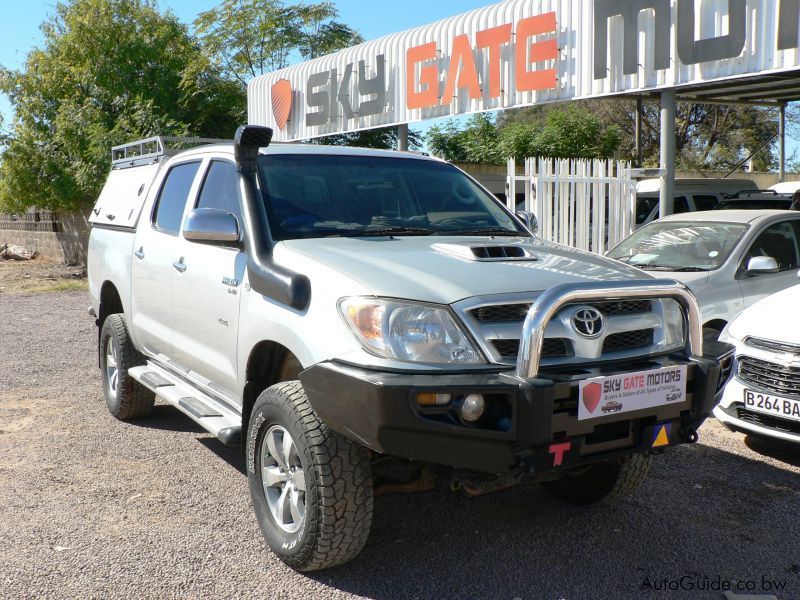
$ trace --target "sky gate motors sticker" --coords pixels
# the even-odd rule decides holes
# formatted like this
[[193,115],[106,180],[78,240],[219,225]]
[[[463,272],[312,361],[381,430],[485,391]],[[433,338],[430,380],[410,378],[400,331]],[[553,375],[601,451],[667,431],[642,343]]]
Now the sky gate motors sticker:
[[608,377],[601,377],[585,380],[580,383],[579,420],[585,420],[669,404],[685,402],[686,398],[687,366],[683,366],[631,373]]

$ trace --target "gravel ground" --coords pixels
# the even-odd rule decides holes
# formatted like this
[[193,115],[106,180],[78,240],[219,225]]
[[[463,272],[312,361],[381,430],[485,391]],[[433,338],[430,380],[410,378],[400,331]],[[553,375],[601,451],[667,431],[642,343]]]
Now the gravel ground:
[[[96,360],[94,325],[85,310],[89,299],[84,292],[0,296],[0,597],[161,598],[259,597],[270,598],[631,598],[651,595],[645,583],[663,587],[665,578],[710,586],[720,580],[762,582],[762,578],[786,582],[779,598],[800,598],[800,454],[730,434],[712,420],[702,429],[700,444],[676,449],[659,458],[647,483],[634,495],[613,505],[580,509],[562,506],[535,485],[472,500],[442,490],[377,498],[372,534],[364,553],[350,565],[308,576],[292,572],[267,551],[250,506],[242,457],[210,437],[169,406],[160,406],[149,420],[126,424],[115,421],[105,410]],[[656,593],[656,597],[719,598],[718,592],[697,591]]]

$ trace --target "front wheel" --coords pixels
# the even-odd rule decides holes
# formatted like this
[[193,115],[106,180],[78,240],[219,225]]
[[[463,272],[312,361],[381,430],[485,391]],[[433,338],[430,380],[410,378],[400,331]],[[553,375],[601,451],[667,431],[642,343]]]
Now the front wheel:
[[300,571],[315,571],[343,564],[358,555],[366,542],[371,526],[373,503],[372,477],[369,456],[366,449],[330,430],[316,415],[298,380],[273,386],[262,393],[254,405],[248,430],[247,449],[248,480],[252,500],[262,532],[272,551],[288,565]]
[[109,410],[113,416],[121,420],[135,419],[147,416],[152,412],[155,401],[155,394],[137,382],[127,373],[130,368],[145,364],[145,359],[135,348],[131,339],[123,315],[114,314],[107,317],[101,330],[99,342],[99,357],[105,398]]
[[546,490],[556,497],[571,504],[584,505],[592,504],[606,500],[611,500],[631,494],[646,478],[650,470],[652,459],[651,454],[637,454],[619,460],[594,464],[573,474],[568,473],[562,478],[554,481],[543,483]]

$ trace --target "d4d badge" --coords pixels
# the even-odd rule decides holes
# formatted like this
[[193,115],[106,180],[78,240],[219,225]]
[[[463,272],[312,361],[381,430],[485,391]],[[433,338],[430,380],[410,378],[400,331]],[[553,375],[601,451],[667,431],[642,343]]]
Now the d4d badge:
[[287,80],[283,79],[278,81],[273,85],[271,90],[273,113],[277,124],[280,130],[284,130],[288,122],[292,106],[292,92],[291,83]]
[[594,413],[600,403],[603,393],[603,388],[601,384],[597,383],[592,383],[587,385],[583,389],[583,393],[582,400],[589,413]]

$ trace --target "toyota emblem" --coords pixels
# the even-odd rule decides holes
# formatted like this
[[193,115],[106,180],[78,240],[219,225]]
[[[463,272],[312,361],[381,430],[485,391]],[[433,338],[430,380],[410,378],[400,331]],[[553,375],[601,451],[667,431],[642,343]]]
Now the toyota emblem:
[[604,329],[604,319],[602,314],[599,310],[589,307],[579,309],[575,312],[572,318],[572,323],[573,327],[578,334],[587,338],[596,338],[600,336]]

